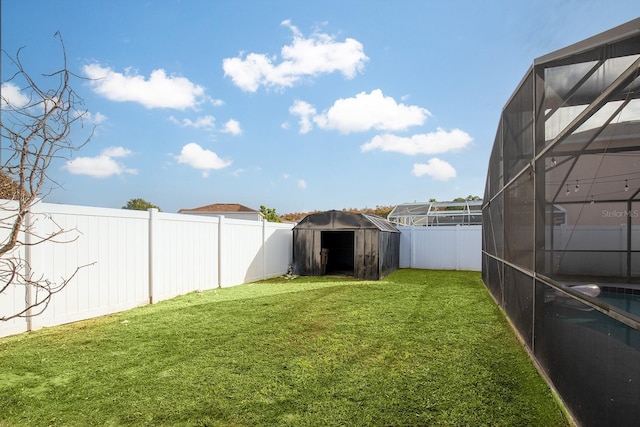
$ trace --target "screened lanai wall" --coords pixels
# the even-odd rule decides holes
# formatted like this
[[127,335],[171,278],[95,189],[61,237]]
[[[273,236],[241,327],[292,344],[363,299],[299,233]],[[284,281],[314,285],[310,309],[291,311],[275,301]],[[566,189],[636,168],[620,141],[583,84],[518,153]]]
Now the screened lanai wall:
[[640,40],[640,18],[626,24],[535,60],[502,112],[490,160],[482,209],[483,227],[483,280],[495,299],[502,307],[543,371],[551,381],[579,423],[583,425],[636,425],[640,417]]

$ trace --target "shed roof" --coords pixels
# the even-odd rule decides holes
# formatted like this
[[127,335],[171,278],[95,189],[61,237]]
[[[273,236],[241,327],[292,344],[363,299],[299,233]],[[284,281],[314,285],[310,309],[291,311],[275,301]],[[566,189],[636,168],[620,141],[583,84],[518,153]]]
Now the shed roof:
[[298,229],[316,229],[339,230],[368,229],[377,229],[381,231],[392,232],[399,232],[395,226],[383,218],[374,215],[358,213],[354,213],[334,210],[316,213],[308,215],[293,228]]

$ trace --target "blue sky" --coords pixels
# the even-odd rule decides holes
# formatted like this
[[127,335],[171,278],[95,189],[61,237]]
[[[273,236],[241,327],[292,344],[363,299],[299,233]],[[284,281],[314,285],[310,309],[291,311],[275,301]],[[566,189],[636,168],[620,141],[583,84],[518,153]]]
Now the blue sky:
[[[489,156],[501,110],[534,59],[640,16],[638,0],[440,1],[312,1],[112,0],[3,0],[1,4],[1,48],[13,56],[21,46],[23,66],[35,77],[61,68],[60,42],[53,35],[58,30],[64,39],[69,69],[79,77],[71,83],[84,101],[86,123],[96,125],[96,133],[88,145],[51,165],[50,175],[62,185],[46,197],[48,202],[119,208],[132,198],[143,198],[169,212],[216,203],[240,203],[256,209],[262,204],[280,213],[370,207],[433,199],[443,201],[471,194],[482,196]],[[12,73],[11,64],[2,58],[2,97],[20,103],[19,82],[6,82]],[[81,141],[87,129],[75,129],[73,136]]]

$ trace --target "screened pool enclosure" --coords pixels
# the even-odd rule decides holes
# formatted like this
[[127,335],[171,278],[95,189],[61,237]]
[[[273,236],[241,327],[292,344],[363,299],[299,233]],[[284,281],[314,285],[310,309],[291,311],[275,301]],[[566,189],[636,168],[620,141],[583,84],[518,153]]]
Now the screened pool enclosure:
[[482,225],[482,210],[481,212],[482,201],[474,201],[448,202],[423,202],[405,203],[398,205],[391,211],[387,217],[389,221],[397,225],[406,226],[437,226],[460,225]]
[[570,410],[581,425],[636,425],[640,417],[640,40],[640,18],[576,44],[536,59],[503,110],[490,159],[482,209],[483,233],[483,280],[495,299],[503,308],[534,357],[557,389]]

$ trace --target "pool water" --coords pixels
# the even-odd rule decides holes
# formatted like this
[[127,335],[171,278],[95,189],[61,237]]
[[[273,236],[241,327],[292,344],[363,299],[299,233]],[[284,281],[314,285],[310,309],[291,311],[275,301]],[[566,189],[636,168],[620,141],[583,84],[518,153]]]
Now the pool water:
[[608,290],[604,290],[599,294],[598,298],[611,305],[640,317],[640,294],[627,293],[617,292]]

